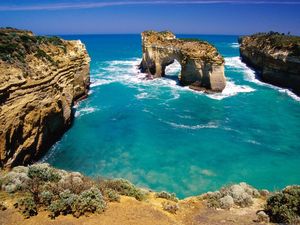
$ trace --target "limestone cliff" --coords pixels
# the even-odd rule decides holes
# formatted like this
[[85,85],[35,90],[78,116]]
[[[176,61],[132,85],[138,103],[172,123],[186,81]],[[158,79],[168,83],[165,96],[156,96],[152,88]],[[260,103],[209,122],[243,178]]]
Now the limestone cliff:
[[179,76],[180,83],[183,85],[189,85],[192,89],[216,92],[220,92],[226,87],[226,80],[224,74],[224,58],[218,53],[217,49],[208,43],[203,41],[188,39],[177,39],[173,33],[169,32],[164,32],[146,31],[142,33],[142,42],[143,58],[140,67],[141,71],[149,73],[149,75],[155,78],[165,76],[165,68],[176,60],[181,64],[181,73]]
[[79,41],[66,41],[56,37],[48,37],[34,36],[31,32],[18,30],[17,29],[0,29],[0,145],[0,167],[4,166],[8,167],[20,164],[27,164],[39,158],[64,132],[71,124],[73,116],[72,109],[74,102],[87,95],[89,84],[89,65],[90,59],[84,45]]
[[296,94],[300,95],[300,37],[290,36],[272,32],[268,33],[261,33],[250,36],[244,36],[239,39],[240,47],[240,54],[243,61],[257,70],[262,81],[279,86],[292,89]]

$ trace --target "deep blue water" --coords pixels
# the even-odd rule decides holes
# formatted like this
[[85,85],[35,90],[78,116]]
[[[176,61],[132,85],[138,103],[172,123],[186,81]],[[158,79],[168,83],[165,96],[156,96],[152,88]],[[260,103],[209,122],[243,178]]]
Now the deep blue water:
[[277,189],[289,184],[300,183],[300,100],[287,91],[259,82],[252,71],[240,62],[236,36],[183,35],[187,37],[194,37],[204,39],[215,45],[224,56],[226,61],[227,88],[221,94],[209,95],[198,93],[177,85],[177,76],[180,66],[176,63],[168,67],[166,78],[149,81],[142,80],[143,74],[138,73],[137,67],[141,57],[141,43],[139,35],[83,35],[81,36],[62,36],[66,39],[79,39],[86,45],[91,58],[91,77],[92,83],[89,98],[77,105],[74,125],[48,153],[43,160],[59,168],[78,171],[91,176],[120,177],[128,179],[135,184],[157,190],[165,190],[176,193],[181,197],[199,194],[211,190],[215,190],[228,183],[245,181],[258,188]]

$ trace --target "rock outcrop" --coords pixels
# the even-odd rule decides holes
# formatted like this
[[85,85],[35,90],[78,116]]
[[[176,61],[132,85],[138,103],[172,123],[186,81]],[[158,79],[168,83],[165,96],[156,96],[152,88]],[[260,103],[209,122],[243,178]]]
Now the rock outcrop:
[[0,139],[0,167],[9,167],[21,164],[27,164],[39,158],[54,142],[58,140],[61,136],[71,124],[73,117],[72,107],[76,101],[86,96],[88,91],[89,83],[89,65],[90,59],[84,45],[79,41],[66,41],[56,37],[50,37],[34,36],[31,32],[18,30],[17,29],[0,29]]
[[261,33],[250,36],[244,36],[239,39],[240,47],[240,54],[243,62],[257,70],[261,80],[267,83],[290,89],[297,94],[300,95],[300,37],[291,36],[272,32],[268,33]]
[[206,42],[190,39],[177,39],[173,33],[169,32],[164,32],[146,31],[142,33],[142,42],[143,58],[140,67],[141,71],[147,73],[152,77],[157,78],[165,75],[165,68],[176,60],[181,64],[181,73],[179,76],[179,80],[182,85],[189,85],[192,89],[201,90],[209,92],[220,92],[226,87],[226,80],[224,74],[224,60],[215,47]]

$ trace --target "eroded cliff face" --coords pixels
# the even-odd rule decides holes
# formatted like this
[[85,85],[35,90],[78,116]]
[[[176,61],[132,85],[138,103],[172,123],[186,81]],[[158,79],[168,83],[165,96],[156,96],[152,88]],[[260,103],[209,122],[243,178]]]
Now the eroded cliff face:
[[239,39],[240,47],[240,54],[243,61],[250,66],[257,70],[262,81],[282,87],[291,88],[296,94],[300,95],[300,37],[289,36],[276,33],[263,33],[250,36],[244,36]]
[[142,72],[147,72],[151,76],[155,78],[161,77],[165,75],[165,68],[176,60],[181,64],[181,73],[179,76],[180,83],[183,85],[189,85],[192,89],[216,92],[220,92],[226,87],[226,81],[224,73],[224,59],[218,52],[216,48],[206,42],[195,40],[189,40],[177,39],[173,33],[169,32],[164,32],[146,31],[142,33],[142,42],[143,58],[140,67]]
[[27,164],[39,158],[68,128],[71,124],[73,116],[72,109],[74,102],[86,96],[88,91],[89,83],[89,65],[90,59],[84,45],[79,41],[65,41],[58,38],[51,38],[35,36],[30,32],[11,29],[0,29],[0,49],[1,47],[0,67],[0,167],[9,167],[21,164]]

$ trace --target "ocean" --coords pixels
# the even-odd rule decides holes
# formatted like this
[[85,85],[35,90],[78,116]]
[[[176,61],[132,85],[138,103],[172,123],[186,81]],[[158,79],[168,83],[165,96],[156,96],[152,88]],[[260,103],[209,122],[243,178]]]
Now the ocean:
[[260,82],[253,71],[240,61],[237,36],[207,35],[178,35],[178,37],[198,38],[207,41],[216,46],[225,59],[225,74],[227,78],[227,85],[223,93],[209,95],[191,90],[178,84],[178,74],[181,66],[176,62],[168,67],[166,78],[151,80],[144,80],[145,74],[138,73],[138,65],[141,60],[141,35],[71,35],[62,37],[70,40],[79,39],[86,45],[91,59],[91,87],[88,98],[75,106],[75,120],[73,126],[49,151],[41,161],[62,169],[77,171],[89,176],[127,179],[136,185],[158,191],[164,190],[175,193],[181,198],[216,190],[225,185],[244,181],[258,188],[276,190],[292,184],[299,184],[300,178],[300,98],[287,90]]

